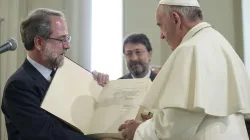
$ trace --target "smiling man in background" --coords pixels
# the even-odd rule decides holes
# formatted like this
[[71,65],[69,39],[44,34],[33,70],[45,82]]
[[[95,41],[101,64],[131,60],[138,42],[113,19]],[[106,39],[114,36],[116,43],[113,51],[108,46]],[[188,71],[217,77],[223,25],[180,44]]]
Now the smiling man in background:
[[153,81],[157,74],[150,69],[150,63],[152,56],[152,49],[151,44],[148,38],[145,34],[140,33],[133,33],[135,34],[131,34],[125,38],[123,45],[123,53],[124,53],[127,65],[127,67],[130,73],[127,74],[120,78],[121,79],[140,78],[149,78]]

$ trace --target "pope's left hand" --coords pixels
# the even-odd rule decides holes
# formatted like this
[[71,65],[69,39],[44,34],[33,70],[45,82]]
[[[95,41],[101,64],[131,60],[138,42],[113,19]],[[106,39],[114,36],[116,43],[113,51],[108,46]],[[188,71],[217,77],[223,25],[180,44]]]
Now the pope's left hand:
[[144,121],[145,121],[152,118],[153,114],[152,116],[152,113],[148,114],[143,114],[142,112],[141,117],[143,120]]
[[129,140],[133,140],[135,132],[138,127],[141,123],[141,122],[133,120],[128,120],[123,123],[125,124],[121,124],[119,128],[117,129],[120,131],[122,131],[122,135],[124,139]]
[[102,73],[95,71],[92,72],[93,77],[97,82],[97,83],[103,87],[108,83],[109,79],[109,75],[107,74]]

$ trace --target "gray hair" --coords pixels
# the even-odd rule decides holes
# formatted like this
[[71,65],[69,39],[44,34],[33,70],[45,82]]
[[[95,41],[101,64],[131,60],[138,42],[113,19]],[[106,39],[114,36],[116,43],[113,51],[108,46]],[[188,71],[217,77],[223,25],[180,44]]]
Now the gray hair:
[[27,51],[28,50],[32,50],[34,47],[34,39],[37,35],[43,37],[47,39],[52,34],[51,27],[51,22],[50,17],[53,16],[58,16],[62,18],[63,19],[65,19],[64,14],[60,11],[44,8],[38,8],[33,11],[28,15],[27,19],[22,22],[20,26],[20,30],[22,41]]
[[203,19],[203,15],[201,9],[199,7],[191,6],[177,6],[169,5],[165,5],[163,6],[167,9],[163,11],[165,11],[169,13],[175,12],[179,12],[180,13],[186,18],[190,21],[204,20]]

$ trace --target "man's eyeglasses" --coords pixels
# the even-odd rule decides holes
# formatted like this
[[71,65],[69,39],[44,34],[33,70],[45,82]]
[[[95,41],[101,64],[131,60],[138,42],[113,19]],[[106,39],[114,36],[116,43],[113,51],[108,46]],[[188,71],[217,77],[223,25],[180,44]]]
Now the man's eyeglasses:
[[50,37],[47,39],[50,39],[62,42],[63,44],[68,43],[70,43],[71,39],[71,36],[65,36],[67,37],[59,38],[54,38]]
[[145,51],[139,50],[134,51],[136,52],[130,51],[125,53],[125,54],[127,58],[131,58],[135,52],[135,55],[139,57],[145,53]]

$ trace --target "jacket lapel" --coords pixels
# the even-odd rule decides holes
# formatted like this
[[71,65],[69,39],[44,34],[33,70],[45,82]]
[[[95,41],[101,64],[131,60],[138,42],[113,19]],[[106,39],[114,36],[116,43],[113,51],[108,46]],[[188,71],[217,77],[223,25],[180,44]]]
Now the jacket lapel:
[[151,70],[150,78],[152,82],[155,78],[157,74],[152,71]]
[[127,73],[126,79],[133,79],[132,74],[130,72],[128,75]]
[[44,94],[47,90],[50,84],[37,69],[26,59],[25,60],[23,64],[23,67],[26,72],[34,79],[34,83],[35,81],[37,85],[39,85],[44,92]]

